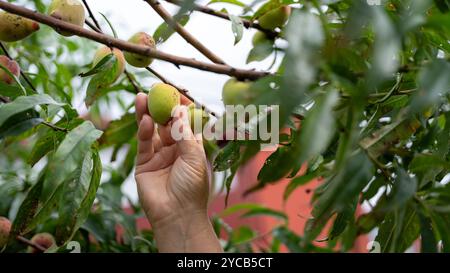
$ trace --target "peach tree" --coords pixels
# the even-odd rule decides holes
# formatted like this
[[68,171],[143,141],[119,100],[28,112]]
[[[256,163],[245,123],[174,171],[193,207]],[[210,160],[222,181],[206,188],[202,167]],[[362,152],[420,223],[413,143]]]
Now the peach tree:
[[[311,199],[313,210],[304,230],[289,230],[287,215],[257,204],[229,206],[221,215],[211,217],[216,231],[221,236],[226,252],[259,251],[278,252],[283,245],[293,252],[316,252],[351,251],[358,237],[371,234],[382,252],[404,252],[417,241],[422,252],[450,252],[450,162],[449,158],[450,132],[450,2],[446,0],[385,0],[260,0],[242,2],[238,0],[215,0],[208,2],[189,0],[144,0],[163,20],[152,35],[140,32],[130,37],[120,37],[111,21],[106,16],[91,9],[87,1],[62,0],[2,1],[0,17],[0,212],[1,220],[0,249],[11,252],[70,251],[71,242],[79,242],[83,252],[157,252],[151,230],[138,229],[136,221],[144,215],[139,205],[123,192],[123,183],[133,175],[137,145],[133,102],[125,99],[150,89],[145,78],[152,77],[168,85],[213,117],[221,116],[199,103],[188,91],[152,66],[154,60],[172,63],[181,69],[189,67],[230,77],[223,90],[224,104],[279,105],[280,143],[259,171],[258,183],[249,187],[246,193],[251,194],[285,178],[291,179],[282,196],[285,200],[313,180],[321,180]],[[190,15],[199,12],[227,20],[237,45],[244,35],[254,35],[246,63],[273,60],[265,71],[230,66],[219,50],[207,47],[189,32]],[[224,191],[229,192],[237,170],[260,151],[262,140],[227,140],[204,142],[207,153],[215,172],[225,172]],[[238,212],[244,217],[263,215],[280,218],[284,224],[273,229],[263,250],[251,243],[261,235],[247,227],[230,228],[220,216]],[[201,61],[159,49],[175,32],[207,58]],[[119,107],[120,117],[109,122],[104,119],[112,104]],[[166,4],[180,6],[174,15],[166,11]],[[80,97],[88,110],[85,114],[80,111]],[[240,12],[229,12],[226,8],[232,6]],[[123,209],[124,199],[129,209]],[[325,232],[326,238],[318,237]]]

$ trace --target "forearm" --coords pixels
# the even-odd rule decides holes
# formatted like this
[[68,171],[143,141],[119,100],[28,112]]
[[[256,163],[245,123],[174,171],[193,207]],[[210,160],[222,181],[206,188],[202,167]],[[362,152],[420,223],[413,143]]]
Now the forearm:
[[222,248],[207,215],[206,211],[197,211],[195,212],[187,212],[167,217],[155,224],[153,228],[154,230],[157,246],[160,252],[175,252],[198,253],[216,253],[223,252]]

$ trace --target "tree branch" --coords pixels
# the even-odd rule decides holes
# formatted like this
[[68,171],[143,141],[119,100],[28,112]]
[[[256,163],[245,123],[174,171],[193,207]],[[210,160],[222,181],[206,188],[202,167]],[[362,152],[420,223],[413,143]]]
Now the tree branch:
[[45,252],[47,249],[38,244],[34,243],[26,238],[22,236],[17,236],[16,239],[21,242],[27,245],[32,247],[37,250],[41,252]]
[[[158,78],[165,83],[170,85],[177,89],[177,90],[187,98],[197,105],[200,105],[202,109],[203,109],[210,114],[216,117],[216,114],[210,110],[205,106],[199,103],[192,97],[188,94],[188,90],[179,87],[172,83],[160,74],[153,69],[149,67],[146,67],[146,71],[147,70]],[[91,24],[91,25],[88,24],[93,30],[98,32],[102,32],[101,28],[91,10],[86,0],[83,0],[83,2],[90,15],[90,16],[94,22],[97,22],[95,26]],[[141,88],[136,84],[131,74],[126,70],[125,69],[125,74],[131,84],[136,91],[136,93],[142,92]],[[88,23],[87,19],[85,23]]]
[[[194,3],[193,5],[193,9],[200,12],[214,16],[220,18],[227,20],[230,20],[229,14],[219,11],[213,9],[206,6],[199,5]],[[267,30],[263,28],[257,23],[250,20],[244,19],[246,18],[241,18],[242,24],[243,22],[244,27],[248,28],[252,28],[256,29],[265,33],[267,37],[272,38],[278,37],[280,33],[273,31]],[[165,1],[176,5],[179,6],[183,5],[183,0],[165,0]]]
[[183,38],[195,48],[205,56],[213,62],[217,64],[225,64],[225,62],[219,57],[207,48],[199,41],[193,36],[180,24],[172,17],[168,11],[164,9],[160,2],[156,0],[143,0],[147,3],[155,10],[168,25],[172,28]]
[[0,8],[11,13],[25,17],[60,30],[66,31],[72,34],[92,40],[106,45],[111,47],[115,47],[122,50],[166,61],[178,65],[186,66],[210,72],[232,76],[242,80],[243,79],[255,80],[271,74],[268,72],[240,69],[232,67],[228,65],[218,64],[211,64],[199,61],[194,59],[177,56],[153,49],[150,47],[137,45],[100,33],[90,31],[76,25],[68,23],[46,15],[41,14],[32,10],[3,1],[0,1]]

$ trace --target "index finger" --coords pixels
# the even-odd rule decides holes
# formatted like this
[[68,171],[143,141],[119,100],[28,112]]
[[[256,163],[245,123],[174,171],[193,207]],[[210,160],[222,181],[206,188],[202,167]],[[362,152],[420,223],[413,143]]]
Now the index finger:
[[141,92],[137,94],[135,101],[136,114],[136,118],[138,123],[139,124],[144,114],[149,114],[148,110],[147,101],[147,96],[145,93]]

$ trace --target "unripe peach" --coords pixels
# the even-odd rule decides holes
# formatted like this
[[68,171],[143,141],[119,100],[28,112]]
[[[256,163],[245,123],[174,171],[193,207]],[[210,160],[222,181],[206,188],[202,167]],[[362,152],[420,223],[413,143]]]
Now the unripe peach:
[[190,126],[194,134],[202,133],[204,127],[207,123],[209,121],[209,117],[207,113],[203,110],[195,107],[195,104],[191,104],[188,108],[188,117],[190,124]]
[[227,81],[223,87],[222,94],[222,100],[225,105],[247,105],[249,100],[251,83],[249,82],[238,81],[237,79],[233,78]]
[[[142,68],[149,66],[152,62],[153,58],[135,53],[125,52],[124,56],[125,56],[127,63],[135,67]],[[156,49],[155,42],[153,38],[149,35],[143,32],[139,32],[135,34],[127,41],[129,42],[138,45],[150,47],[154,49]]]
[[118,68],[117,73],[115,76],[115,80],[124,72],[125,68],[125,59],[123,54],[121,50],[114,48],[112,51],[109,47],[105,46],[101,46],[97,51],[94,57],[93,62],[93,67],[95,67],[103,58],[112,53],[114,54],[118,61]]
[[265,43],[270,41],[270,40],[265,33],[261,31],[257,31],[254,35],[252,41],[252,45],[255,46]]
[[159,124],[164,125],[170,121],[172,117],[172,112],[174,108],[180,104],[180,95],[177,89],[170,85],[162,83],[158,83],[153,85],[148,95],[148,106],[149,112],[154,121]]
[[[4,67],[10,72],[17,77],[20,75],[20,68],[17,62],[8,58],[8,57],[4,55],[0,55],[0,64]],[[7,84],[11,84],[15,81],[14,80],[4,69],[0,67],[0,82],[3,82]]]
[[36,31],[39,30],[40,27],[38,23],[29,19],[13,14],[5,12],[0,12],[0,41],[8,42],[12,42],[22,40]]
[[4,217],[0,217],[0,250],[6,246],[8,242],[9,235],[11,230],[11,223],[8,219]]
[[282,6],[273,10],[269,11],[258,18],[259,23],[262,28],[269,30],[274,30],[278,27],[283,27],[286,23],[291,13],[291,7],[289,6]]
[[[48,14],[53,17],[63,21],[69,23],[82,27],[83,27],[85,19],[85,12],[83,4],[77,0],[53,0],[50,5]],[[56,30],[62,35],[67,36],[72,36],[73,34],[63,31]]]
[[[40,246],[46,249],[46,250],[54,246],[56,246],[56,242],[53,236],[54,235],[52,235],[48,233],[38,233],[32,237],[31,242]],[[28,252],[31,253],[38,253],[39,251],[34,248],[30,246],[28,248]]]

